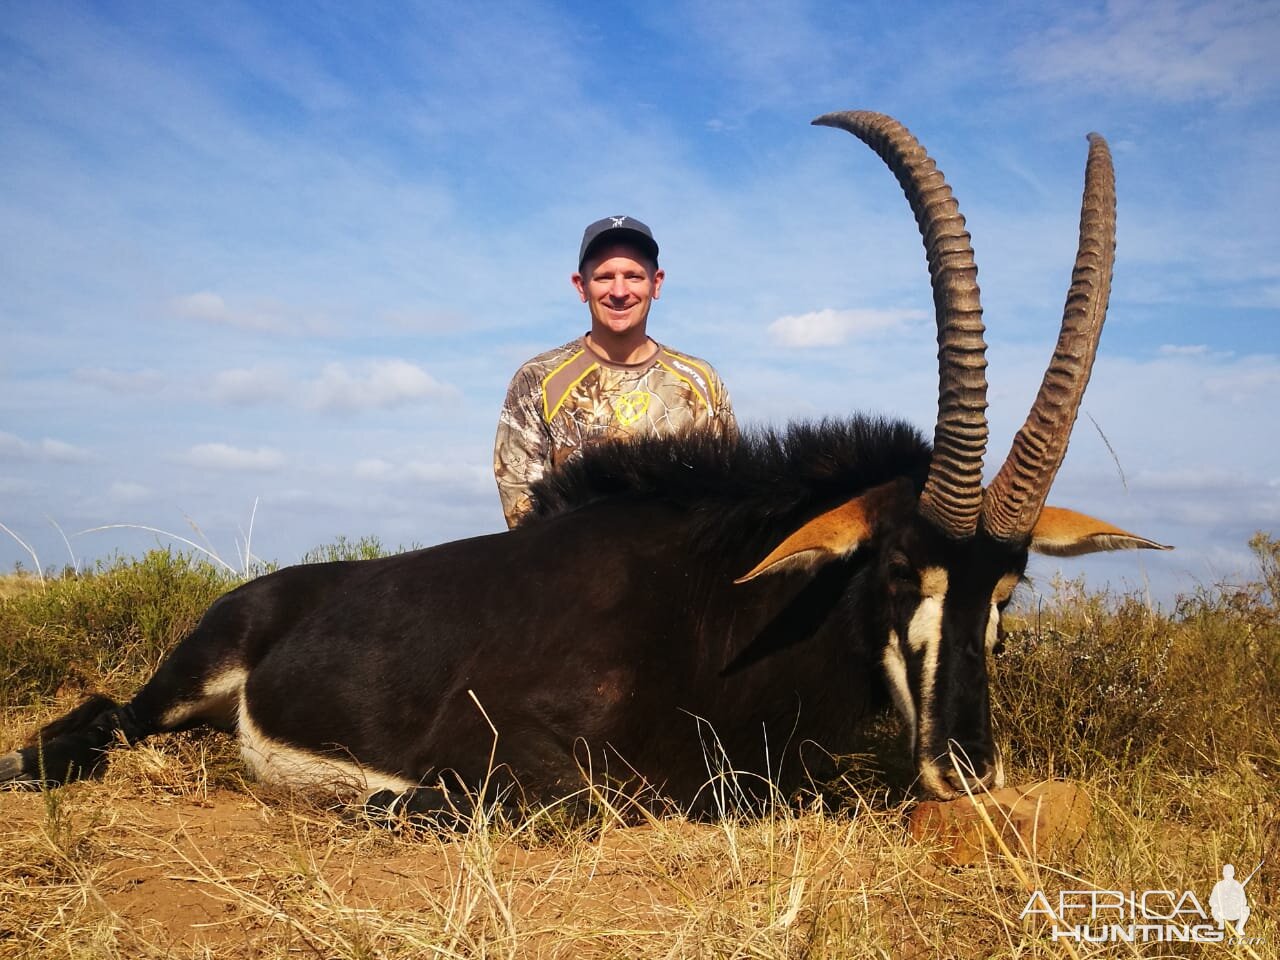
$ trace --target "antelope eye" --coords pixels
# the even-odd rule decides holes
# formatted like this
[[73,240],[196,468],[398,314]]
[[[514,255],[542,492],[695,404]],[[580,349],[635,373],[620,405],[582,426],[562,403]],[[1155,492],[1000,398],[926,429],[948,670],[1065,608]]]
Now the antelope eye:
[[919,578],[914,568],[904,559],[894,559],[889,561],[888,572],[889,584],[894,590],[919,589]]

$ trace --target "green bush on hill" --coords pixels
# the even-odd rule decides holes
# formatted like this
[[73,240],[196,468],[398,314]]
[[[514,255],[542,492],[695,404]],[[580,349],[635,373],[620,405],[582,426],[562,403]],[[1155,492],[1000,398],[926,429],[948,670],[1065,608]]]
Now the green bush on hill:
[[[100,562],[90,571],[46,577],[42,585],[32,577],[9,578],[22,586],[0,594],[0,701],[11,707],[33,705],[58,693],[100,692],[127,697],[154,670],[161,658],[193,628],[214,599],[245,580],[199,555],[156,549],[139,558],[119,557]],[[368,537],[352,541],[344,538],[306,553],[302,562],[369,559],[388,553],[376,538]]]
[[12,705],[31,704],[67,688],[125,694],[156,666],[162,656],[192,628],[211,601],[240,581],[211,563],[180,553],[154,549],[141,558],[118,557],[98,564],[93,571],[46,580],[43,588],[29,589],[0,602],[0,698]]

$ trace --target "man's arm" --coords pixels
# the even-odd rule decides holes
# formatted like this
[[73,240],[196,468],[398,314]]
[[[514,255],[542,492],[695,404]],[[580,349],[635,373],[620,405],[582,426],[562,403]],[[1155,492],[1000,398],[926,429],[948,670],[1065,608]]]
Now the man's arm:
[[542,418],[539,404],[540,386],[523,369],[513,378],[500,414],[494,448],[494,471],[504,514],[509,528],[516,526],[533,508],[528,492],[531,484],[542,476],[551,462],[551,435]]
[[738,435],[738,428],[735,416],[727,389],[717,373],[715,375],[716,390],[715,395],[717,400],[715,407],[714,428],[723,436],[730,439],[736,439]]

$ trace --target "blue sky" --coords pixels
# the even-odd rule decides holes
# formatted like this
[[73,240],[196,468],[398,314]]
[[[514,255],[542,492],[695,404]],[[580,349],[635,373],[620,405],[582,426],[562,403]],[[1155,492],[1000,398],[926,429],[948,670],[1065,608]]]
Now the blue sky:
[[[1280,7],[1272,2],[959,3],[589,4],[64,3],[6,2],[0,19],[0,520],[49,566],[148,549],[158,536],[135,528],[82,532],[113,523],[154,527],[193,539],[240,568],[249,532],[252,555],[286,563],[339,536],[377,535],[388,545],[428,544],[503,527],[490,461],[495,419],[510,375],[524,358],[584,331],[588,319],[568,281],[586,222],[621,212],[648,221],[661,243],[667,280],[649,327],[656,338],[713,361],[728,383],[741,421],[773,423],[862,410],[899,415],[931,431],[937,395],[931,303],[920,239],[894,180],[869,150],[843,132],[808,125],[817,114],[856,107],[893,113],[916,133],[948,176],[973,234],[988,329],[992,474],[1027,411],[1054,342],[1073,257],[1087,132],[1106,134],[1116,156],[1119,202],[1118,256],[1109,317],[1094,375],[1052,502],[1093,512],[1179,549],[1175,553],[1035,563],[1041,590],[1058,570],[1097,585],[1149,585],[1160,598],[1248,570],[1250,533],[1280,530],[1280,457],[1274,411],[1280,407],[1280,176]],[[0,532],[0,568],[33,561],[18,540]]]

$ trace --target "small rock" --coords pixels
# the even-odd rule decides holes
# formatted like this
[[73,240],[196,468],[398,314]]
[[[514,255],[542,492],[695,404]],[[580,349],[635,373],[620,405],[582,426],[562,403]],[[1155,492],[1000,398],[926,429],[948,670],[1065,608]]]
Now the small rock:
[[1069,781],[1042,781],[1018,788],[1010,787],[949,801],[928,801],[918,804],[909,816],[908,831],[915,840],[940,845],[940,858],[954,865],[968,865],[1002,851],[977,808],[982,807],[1013,855],[1042,861],[1067,856],[1080,844],[1091,817],[1091,803],[1084,788]]

